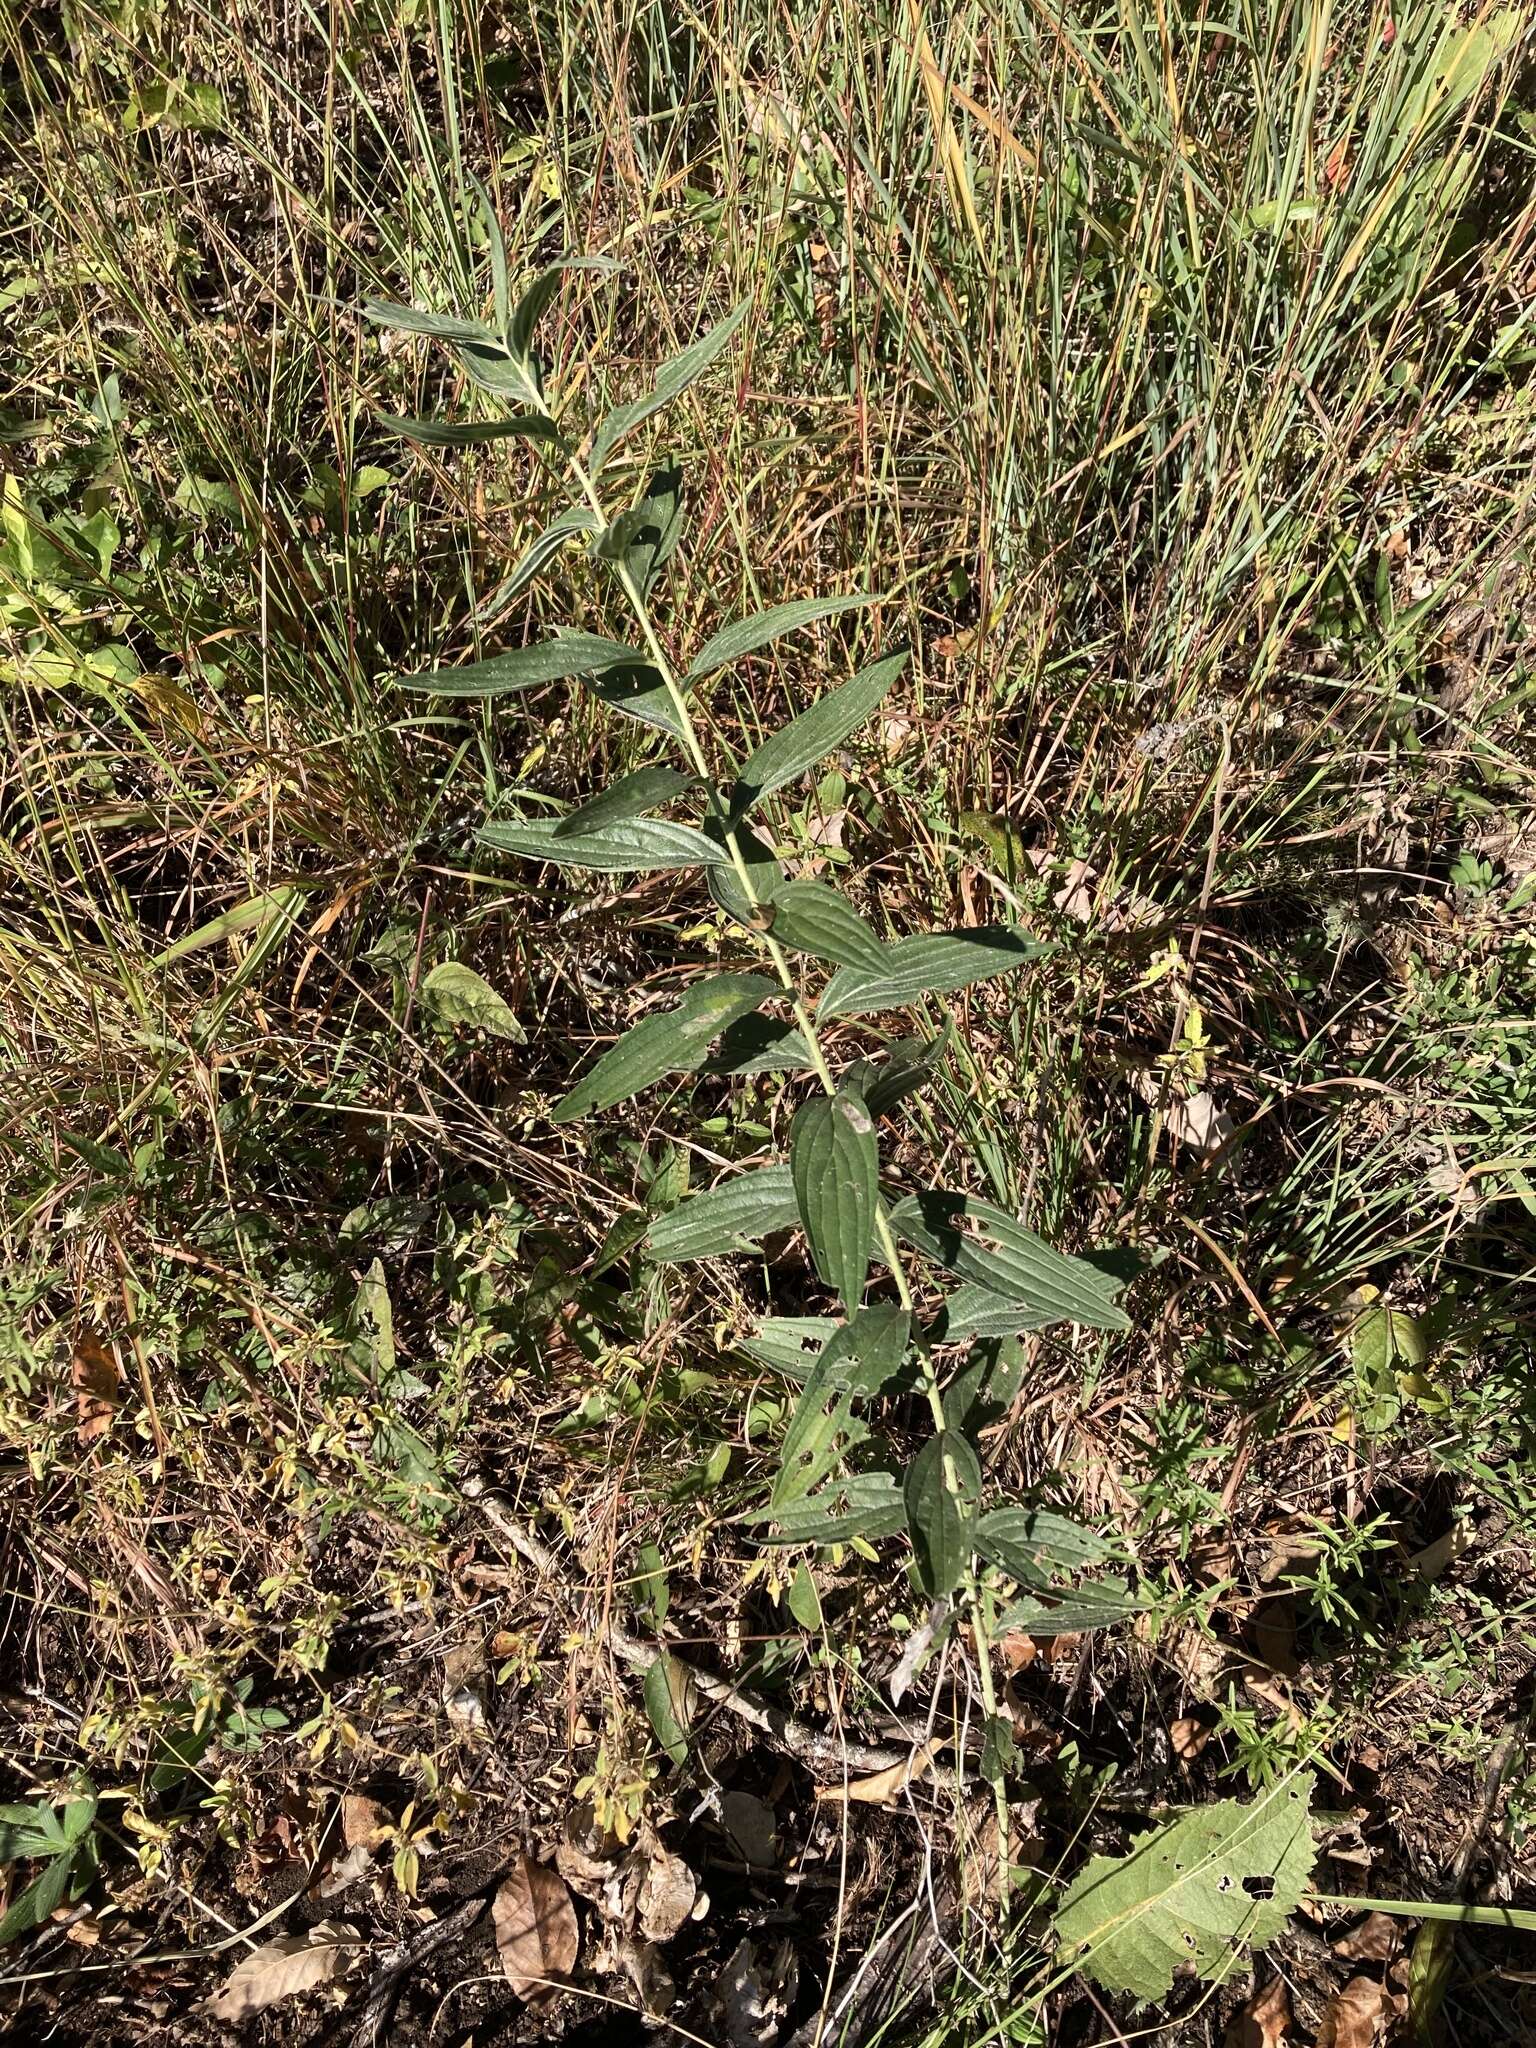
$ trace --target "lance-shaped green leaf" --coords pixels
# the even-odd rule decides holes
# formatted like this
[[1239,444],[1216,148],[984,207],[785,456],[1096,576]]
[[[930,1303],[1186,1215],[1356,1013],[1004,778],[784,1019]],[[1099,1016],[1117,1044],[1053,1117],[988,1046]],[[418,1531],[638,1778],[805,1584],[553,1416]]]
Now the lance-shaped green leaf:
[[560,288],[565,266],[553,266],[537,276],[523,293],[507,324],[507,343],[510,354],[524,361],[531,359],[533,337],[538,322]]
[[858,593],[814,599],[794,600],[766,608],[761,612],[733,622],[712,636],[690,665],[687,674],[692,681],[743,658],[781,637],[820,620],[874,602],[870,595]]
[[669,1073],[694,1071],[705,1059],[710,1044],[730,1023],[754,1010],[779,991],[777,983],[760,976],[729,974],[710,978],[690,988],[675,1009],[639,1020],[584,1074],[552,1111],[552,1121],[559,1125],[610,1107],[635,1095]]
[[[506,337],[509,354],[524,362],[531,362],[533,340],[537,324],[554,298],[566,273],[577,271],[612,271],[618,267],[611,259],[594,256],[576,256],[562,259],[535,277],[523,293],[506,324]],[[493,263],[496,242],[493,238]]]
[[384,430],[427,446],[458,447],[483,444],[510,437],[544,441],[559,440],[559,430],[554,421],[544,414],[525,413],[501,420],[460,422],[401,416],[380,412],[375,415],[377,424]]
[[894,1475],[881,1469],[862,1473],[837,1475],[810,1496],[742,1515],[739,1519],[747,1525],[775,1524],[760,1537],[765,1543],[830,1545],[859,1538],[874,1539],[898,1534],[906,1525],[906,1508]]
[[495,334],[483,322],[461,316],[429,312],[397,302],[369,298],[363,301],[361,309],[365,317],[376,324],[396,330],[429,337],[451,345],[466,343],[494,348],[499,346]]
[[558,553],[567,541],[578,535],[595,531],[597,522],[589,507],[577,504],[558,515],[530,544],[510,574],[477,611],[477,620],[484,625],[493,621]]
[[1300,1903],[1317,1856],[1310,1823],[1311,1778],[1299,1773],[1282,1779],[1247,1805],[1228,1799],[1207,1804],[1151,1830],[1125,1855],[1091,1857],[1067,1892],[1056,1912],[1057,1965],[1081,1969],[1103,1986],[1145,2003],[1169,1993],[1176,1972],[1189,1966],[1208,1982],[1222,1982],[1246,1966],[1245,1948],[1261,1949],[1276,1938]]
[[600,559],[622,563],[641,598],[645,597],[678,544],[682,531],[681,469],[673,465],[658,470],[651,478],[644,496],[633,506],[617,516],[593,544],[592,552]]
[[1054,1318],[1025,1303],[972,1284],[966,1284],[956,1289],[943,1305],[941,1337],[943,1341],[960,1342],[972,1339],[1003,1339],[1047,1326]]
[[610,412],[598,428],[588,461],[595,472],[624,437],[683,393],[722,353],[748,313],[751,301],[744,301],[711,330],[664,366],[650,391]]
[[647,1669],[642,1687],[645,1706],[654,1731],[672,1762],[679,1767],[686,1763],[689,1749],[688,1733],[692,1718],[694,1685],[686,1667],[668,1652],[661,1652]]
[[590,678],[587,686],[610,709],[621,715],[680,739],[684,737],[684,726],[672,696],[658,670],[651,666],[630,664]]
[[1026,1633],[1043,1638],[1080,1633],[1122,1622],[1145,1611],[1149,1603],[1123,1586],[1089,1583],[1076,1587],[1043,1587],[1039,1592],[1013,1602],[998,1616],[997,1633]]
[[[933,1190],[898,1201],[891,1210],[890,1225],[898,1234],[963,1279],[1025,1307],[1037,1321],[1020,1327],[1042,1327],[1054,1321],[1070,1321],[1100,1329],[1127,1330],[1131,1321],[1113,1300],[1120,1282],[1084,1260],[1061,1253],[1006,1212],[976,1196]],[[958,1336],[952,1312],[947,1334]]]
[[763,1236],[795,1225],[799,1213],[789,1166],[777,1165],[741,1173],[709,1190],[689,1198],[652,1224],[647,1237],[647,1254],[657,1262],[682,1263],[753,1247]]
[[842,1075],[843,1084],[860,1090],[876,1118],[887,1114],[905,1098],[919,1090],[947,1046],[954,1024],[947,1019],[943,1031],[931,1041],[914,1038],[899,1039],[889,1046],[885,1060],[867,1058],[854,1062]]
[[824,1017],[865,1015],[909,1004],[924,995],[949,993],[1023,966],[1054,950],[1053,945],[1033,940],[1017,928],[995,925],[946,934],[917,935],[886,946],[882,965],[845,967],[835,975],[822,996],[819,1014]]
[[397,677],[399,686],[441,696],[484,698],[524,690],[554,681],[595,674],[622,663],[633,664],[644,659],[636,650],[601,636],[573,632],[562,637],[505,652],[470,665]]
[[1079,1571],[1100,1563],[1114,1555],[1114,1547],[1098,1534],[1059,1514],[1046,1510],[1010,1506],[990,1511],[981,1517],[975,1532],[975,1548],[983,1557],[1022,1583],[1037,1587],[1045,1583],[1048,1575]]
[[790,1164],[801,1223],[805,1229],[817,1271],[851,1309],[862,1299],[873,1241],[878,1189],[878,1144],[873,1120],[861,1095],[841,1088],[834,1097],[818,1097],[801,1106],[790,1127]]
[[306,885],[294,884],[271,890],[245,900],[178,940],[153,958],[151,965],[161,969],[194,952],[254,928],[283,929],[294,920],[304,901]]
[[479,830],[477,842],[496,850],[565,867],[610,872],[645,872],[687,867],[715,862],[722,858],[719,848],[695,828],[662,820],[642,818],[617,822],[579,836],[562,836],[554,824],[493,821]]
[[910,1314],[892,1305],[882,1304],[861,1309],[835,1330],[812,1366],[786,1432],[770,1502],[775,1508],[806,1495],[843,1462],[849,1451],[868,1437],[867,1427],[852,1414],[852,1403],[872,1397],[901,1369],[910,1328]]
[[786,1020],[751,1015],[727,1028],[702,1071],[713,1076],[742,1077],[777,1071],[810,1071],[814,1065],[808,1044],[798,1030]]
[[743,815],[763,797],[809,770],[872,716],[905,666],[909,656],[904,650],[873,663],[844,684],[824,694],[812,706],[756,748],[742,768],[730,796],[729,807],[733,816]]
[[955,1432],[948,1430],[929,1439],[909,1466],[903,1487],[906,1514],[922,1585],[931,1598],[944,1597],[960,1585],[969,1566],[982,1482],[979,1460],[972,1446]]
[[473,172],[468,172],[468,180],[479,201],[490,259],[497,331],[505,336],[509,330],[511,314],[506,244],[495,205],[487,188]]
[[950,1427],[975,1439],[980,1431],[1004,1419],[1010,1411],[1022,1384],[1027,1362],[1025,1348],[1014,1339],[974,1346],[964,1368],[944,1391],[943,1408]]
[[884,957],[884,945],[859,914],[836,889],[822,882],[793,880],[776,888],[771,903],[771,927],[774,937],[791,948],[839,964],[881,965]]
[[637,769],[585,804],[561,818],[553,829],[559,837],[579,836],[609,824],[644,816],[664,803],[699,786],[697,780],[661,763]]

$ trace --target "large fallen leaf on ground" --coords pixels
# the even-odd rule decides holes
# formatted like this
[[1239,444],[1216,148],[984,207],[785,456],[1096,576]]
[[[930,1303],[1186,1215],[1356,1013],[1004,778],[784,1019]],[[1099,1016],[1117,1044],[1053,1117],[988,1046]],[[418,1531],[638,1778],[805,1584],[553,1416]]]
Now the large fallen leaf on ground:
[[1324,2015],[1316,2037],[1316,2048],[1373,2048],[1383,2014],[1385,1992],[1382,1983],[1366,1976],[1356,1976],[1335,1996]]
[[1293,2024],[1293,2018],[1288,1986],[1283,1978],[1277,1977],[1234,2015],[1225,2032],[1225,2048],[1282,2048]]
[[1068,1891],[1055,1917],[1062,1964],[1074,1963],[1100,1984],[1146,2002],[1166,1995],[1181,1964],[1191,1966],[1207,1981],[1222,1982],[1241,1966],[1244,1946],[1260,1949],[1275,1938],[1301,1899],[1316,1855],[1309,1821],[1311,1779],[1301,1774],[1270,1788],[1249,1806],[1229,1799],[1192,1811],[1144,1836],[1125,1857],[1093,1857]]
[[110,1430],[113,1416],[119,1404],[119,1371],[113,1355],[97,1336],[86,1331],[77,1341],[72,1358],[71,1382],[76,1398],[78,1439],[84,1443],[95,1441]]
[[360,1938],[356,1929],[347,1922],[322,1921],[300,1934],[279,1937],[253,1951],[234,1970],[203,2008],[212,2016],[227,2023],[237,2023],[280,2000],[331,1981],[345,1969],[358,1952]]
[[1374,1910],[1357,1926],[1332,1944],[1335,1953],[1346,1960],[1383,1962],[1395,1957],[1402,1944],[1401,1925],[1390,1915]]
[[648,1942],[665,1942],[673,1937],[692,1914],[698,1894],[696,1878],[686,1862],[657,1844],[638,1890],[637,1909],[640,1931]]
[[507,1978],[517,1996],[530,2002],[550,1994],[575,1966],[581,1940],[571,1897],[562,1877],[524,1853],[497,1892],[492,1908],[497,1949]]

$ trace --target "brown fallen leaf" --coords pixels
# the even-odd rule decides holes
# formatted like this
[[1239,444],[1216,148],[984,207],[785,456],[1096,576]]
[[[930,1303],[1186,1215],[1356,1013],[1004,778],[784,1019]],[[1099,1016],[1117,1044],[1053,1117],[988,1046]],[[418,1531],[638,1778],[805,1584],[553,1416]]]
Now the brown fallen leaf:
[[927,1745],[907,1759],[865,1778],[844,1784],[815,1788],[817,1800],[884,1805],[926,1772],[942,1745],[935,1742]]
[[1332,1999],[1317,2032],[1315,2048],[1373,2048],[1383,2014],[1384,1988],[1381,1983],[1364,1976],[1355,1976]]
[[361,1950],[358,1929],[345,1922],[322,1921],[299,1934],[277,1937],[244,1958],[202,2008],[213,2017],[228,2023],[239,2022],[274,2003],[330,1981],[345,1970]]
[[1191,1762],[1199,1756],[1210,1740],[1214,1728],[1196,1717],[1183,1717],[1170,1722],[1168,1733],[1174,1755],[1182,1762]]
[[698,1893],[696,1878],[686,1862],[669,1852],[658,1843],[639,1886],[636,1908],[640,1932],[647,1942],[664,1942],[672,1938],[693,1913]]
[[1011,1632],[998,1639],[998,1645],[1009,1672],[1014,1673],[1031,1665],[1038,1654],[1038,1646],[1033,1636],[1020,1632]]
[[374,1854],[364,1843],[358,1843],[334,1860],[327,1871],[318,1881],[316,1889],[319,1898],[324,1901],[336,1897],[371,1874],[375,1866]]
[[580,1946],[580,1936],[571,1894],[558,1873],[523,1853],[491,1904],[496,1943],[503,1970],[516,1996],[533,2003],[550,1995],[575,1966]]
[[72,1358],[71,1383],[75,1393],[77,1414],[77,1438],[83,1443],[93,1442],[108,1432],[120,1401],[119,1390],[120,1373],[115,1357],[98,1336],[84,1331],[77,1340]]
[[1293,2024],[1289,1990],[1283,1978],[1277,1977],[1232,2017],[1225,2031],[1223,2048],[1280,2048]]
[[345,1794],[341,1802],[341,1822],[343,1841],[348,1849],[362,1847],[370,1850],[378,1847],[389,1838],[394,1825],[388,1810],[380,1801],[364,1795]]
[[1332,1944],[1334,1953],[1347,1960],[1386,1961],[1395,1956],[1401,1944],[1400,1927],[1392,1916],[1379,1912],[1370,1912],[1358,1926]]

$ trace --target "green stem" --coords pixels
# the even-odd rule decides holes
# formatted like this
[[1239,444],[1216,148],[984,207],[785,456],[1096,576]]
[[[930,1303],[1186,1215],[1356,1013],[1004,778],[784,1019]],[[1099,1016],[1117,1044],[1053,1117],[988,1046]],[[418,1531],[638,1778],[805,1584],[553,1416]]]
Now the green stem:
[[1312,1893],[1312,1900],[1319,1905],[1341,1908],[1357,1913],[1374,1911],[1406,1918],[1536,1932],[1536,1910],[1452,1902],[1427,1902],[1363,1896]]

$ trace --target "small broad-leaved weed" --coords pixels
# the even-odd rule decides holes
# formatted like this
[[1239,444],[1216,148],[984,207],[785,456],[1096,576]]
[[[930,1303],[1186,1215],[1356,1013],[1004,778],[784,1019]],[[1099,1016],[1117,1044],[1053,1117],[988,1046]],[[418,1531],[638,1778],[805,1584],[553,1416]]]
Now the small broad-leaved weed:
[[[615,462],[625,442],[722,356],[749,313],[744,303],[663,368],[650,388],[582,431],[547,393],[533,337],[570,264],[546,270],[514,304],[492,220],[496,305],[491,323],[369,301],[374,322],[438,340],[504,416],[470,423],[386,418],[385,425],[423,444],[461,446],[515,434],[538,443],[571,484],[571,502],[534,541],[498,598],[505,603],[578,539],[611,574],[615,616],[610,632],[570,631],[457,668],[402,677],[403,686],[438,697],[480,701],[565,680],[666,742],[666,751],[562,815],[486,821],[477,842],[497,855],[599,874],[699,869],[744,963],[722,967],[719,946],[669,1007],[647,1015],[575,1078],[551,1113],[557,1126],[604,1115],[671,1075],[804,1077],[784,1157],[766,1156],[656,1216],[634,1251],[657,1264],[719,1260],[796,1227],[839,1315],[765,1317],[745,1348],[800,1389],[784,1428],[769,1498],[747,1518],[769,1544],[815,1546],[904,1539],[941,1627],[966,1613],[981,1644],[1003,1627],[1055,1632],[1099,1625],[1135,1609],[1122,1587],[1056,1582],[1112,1555],[1112,1546],[1060,1516],[988,1499],[978,1431],[1009,1410],[1025,1367],[1019,1334],[1062,1322],[1105,1332],[1129,1329],[1115,1281],[1093,1264],[1061,1253],[1006,1211],[961,1189],[892,1187],[881,1163],[881,1125],[931,1076],[944,1036],[899,1037],[860,1057],[840,1058],[827,1027],[895,1015],[1034,962],[1051,949],[1014,924],[883,939],[838,888],[789,875],[777,854],[771,802],[874,718],[908,663],[905,651],[886,652],[823,693],[739,762],[705,739],[696,706],[735,663],[814,623],[854,612],[870,600],[851,593],[782,603],[726,624],[682,662],[668,652],[650,600],[684,532],[680,473],[667,463],[621,500]],[[879,1396],[900,1387],[925,1401],[932,1431],[901,1471],[881,1456],[869,1412]],[[986,1767],[1000,1794],[1007,1750],[984,1652],[978,1678],[992,1727]],[[935,1266],[951,1284],[936,1313],[919,1318],[907,1257]],[[658,1680],[646,1696],[665,1748],[676,1756],[681,1735]],[[935,1358],[939,1347],[968,1347],[946,1385]],[[1024,1594],[999,1616],[996,1589],[1008,1580]]]

